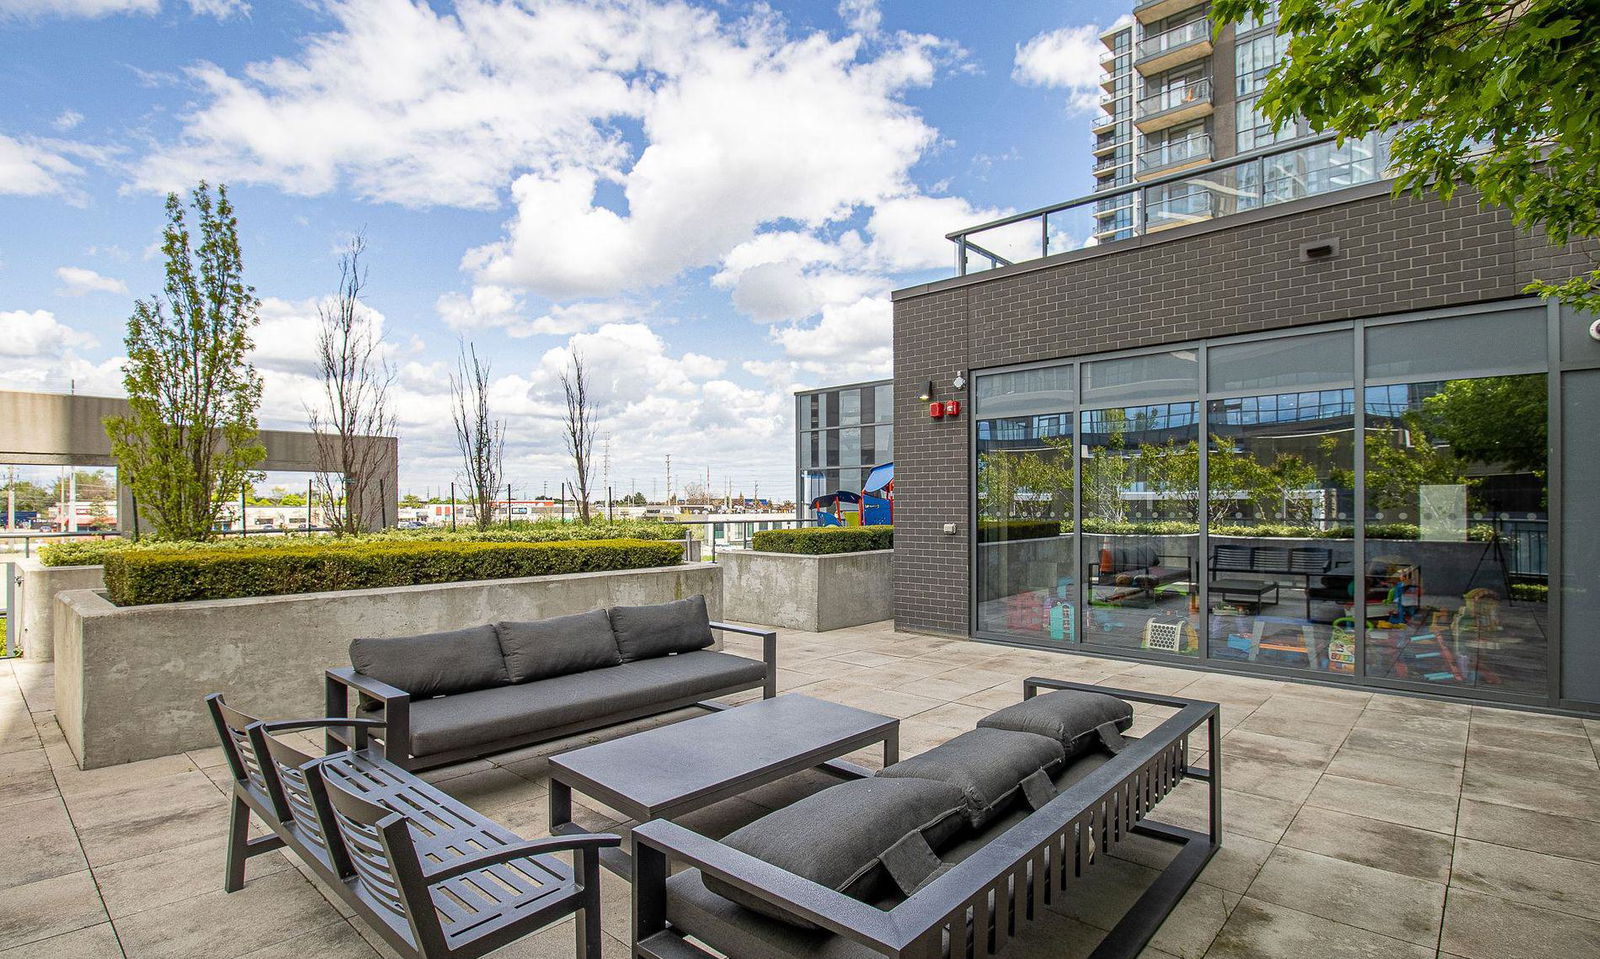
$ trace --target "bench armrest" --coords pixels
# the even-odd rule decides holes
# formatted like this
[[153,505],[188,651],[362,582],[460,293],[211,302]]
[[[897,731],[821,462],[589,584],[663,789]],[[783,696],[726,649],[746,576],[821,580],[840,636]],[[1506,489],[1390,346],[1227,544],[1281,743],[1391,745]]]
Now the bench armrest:
[[774,698],[777,694],[777,641],[778,635],[776,631],[716,622],[710,622],[710,629],[758,637],[763,639],[763,660],[766,665],[766,676],[763,691],[763,698]]
[[518,843],[491,850],[482,854],[452,861],[435,871],[424,874],[425,881],[432,885],[521,858],[567,851],[593,853],[603,848],[620,846],[621,838],[617,834],[578,834],[546,838]]
[[[339,741],[341,748],[365,749],[367,745],[368,733],[374,729],[383,729],[386,725],[384,720],[338,716],[317,718],[280,720],[257,723],[264,732],[272,733],[296,730],[320,728],[327,730],[325,737],[325,749],[330,754],[337,751],[331,744]],[[351,731],[350,741],[346,744],[342,735],[336,739],[331,735],[334,729],[348,727]]]
[[356,738],[364,738],[366,730],[357,728],[355,736],[348,738],[338,730],[350,714],[349,691],[357,691],[359,704],[379,703],[383,706],[382,737],[385,758],[404,767],[410,751],[410,726],[409,719],[410,693],[358,672],[349,666],[326,669],[325,680],[325,706],[329,723],[326,734],[326,746],[329,753],[354,746]]
[[[637,916],[642,906],[647,915],[665,915],[665,883],[670,870],[661,858],[695,867],[783,911],[806,920],[878,952],[893,955],[906,945],[893,918],[882,910],[665,820],[654,820],[633,828],[635,855],[658,857],[649,869],[636,868],[634,886]],[[639,929],[635,932],[642,937],[657,930]]]

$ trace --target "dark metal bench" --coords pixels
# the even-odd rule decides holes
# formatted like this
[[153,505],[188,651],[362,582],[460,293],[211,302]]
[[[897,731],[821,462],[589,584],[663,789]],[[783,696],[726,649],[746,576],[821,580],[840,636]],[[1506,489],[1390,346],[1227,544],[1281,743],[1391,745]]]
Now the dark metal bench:
[[[527,841],[364,747],[367,735],[382,724],[376,720],[343,718],[262,722],[227,706],[219,694],[206,699],[234,776],[232,815],[225,888],[229,893],[243,887],[246,860],[262,853],[287,847],[403,957],[465,959],[482,956],[571,914],[582,913],[575,925],[578,956],[597,959],[601,954],[599,850],[620,844],[619,837],[602,833]],[[319,757],[307,756],[273,736],[273,732],[335,727],[348,728],[360,748]],[[253,813],[273,834],[250,840],[247,823]],[[571,852],[570,866],[556,854]]]
[[[705,959],[709,954],[668,923],[669,876],[673,865],[689,866],[840,937],[869,953],[904,959],[977,959],[997,955],[1013,937],[1027,936],[1027,925],[1123,840],[1136,834],[1178,846],[1177,854],[1095,950],[1093,959],[1132,959],[1140,953],[1222,843],[1219,708],[1213,703],[1031,677],[1024,684],[1025,699],[1043,690],[1079,689],[1178,710],[1145,736],[1129,740],[1121,752],[892,908],[880,908],[803,878],[663,819],[634,827],[634,955],[651,959]],[[1151,821],[1144,817],[1186,777],[1209,785],[1209,826],[1206,833]],[[1210,768],[1189,766],[1188,737],[1205,725]]]
[[[382,729],[373,736],[381,742],[384,758],[406,770],[419,771],[525,746],[535,745],[691,706],[713,709],[721,708],[710,700],[759,687],[766,699],[777,695],[777,632],[716,622],[711,622],[710,629],[762,638],[765,673],[755,679],[697,691],[692,695],[654,698],[642,706],[616,711],[597,710],[583,719],[519,735],[507,736],[481,745],[418,756],[413,753],[411,694],[345,666],[326,670],[325,687],[326,711],[331,720],[350,716],[350,692],[357,693],[357,712],[383,718]],[[344,722],[327,723],[327,749],[331,751],[351,746],[354,741]],[[523,685],[537,689],[538,680]]]

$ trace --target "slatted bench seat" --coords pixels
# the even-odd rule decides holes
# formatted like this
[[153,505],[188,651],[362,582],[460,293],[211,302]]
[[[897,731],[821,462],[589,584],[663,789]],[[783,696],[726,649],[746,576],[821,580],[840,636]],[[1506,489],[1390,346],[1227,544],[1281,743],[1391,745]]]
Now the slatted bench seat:
[[[577,955],[590,959],[600,957],[599,849],[620,844],[617,835],[581,834],[527,841],[365,747],[367,734],[382,726],[375,720],[340,718],[262,722],[227,705],[219,694],[207,700],[234,777],[232,816],[225,890],[242,889],[247,859],[286,847],[402,956],[474,959],[569,915],[580,914],[576,925]],[[347,729],[356,748],[316,757],[301,753],[272,733],[336,727]],[[247,826],[253,813],[272,833],[251,840]],[[570,866],[558,853],[572,853]]]

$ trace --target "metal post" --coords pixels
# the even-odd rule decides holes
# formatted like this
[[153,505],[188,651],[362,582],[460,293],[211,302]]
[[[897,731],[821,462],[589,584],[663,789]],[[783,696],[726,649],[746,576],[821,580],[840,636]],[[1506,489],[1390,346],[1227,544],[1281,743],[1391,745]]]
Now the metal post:
[[560,482],[560,494],[561,508],[560,516],[562,524],[566,522],[566,481]]
[[241,495],[240,504],[241,508],[240,519],[240,536],[246,536],[248,532],[246,519],[247,515],[247,497],[249,485],[247,481],[241,488]]
[[306,530],[309,534],[314,525],[312,518],[313,486],[313,479],[308,479],[307,484],[306,507]]
[[450,509],[451,528],[454,532],[457,528],[456,511],[456,484],[452,481],[450,485]]
[[4,563],[6,623],[5,630],[6,650],[7,658],[19,656],[22,652],[17,645],[17,617],[15,613],[15,587],[16,583],[15,564],[9,561]]
[[132,511],[133,535],[133,541],[138,543],[140,536],[139,513],[136,494],[130,488],[130,503]]
[[606,492],[606,514],[608,523],[613,521],[613,495],[612,488],[608,486]]

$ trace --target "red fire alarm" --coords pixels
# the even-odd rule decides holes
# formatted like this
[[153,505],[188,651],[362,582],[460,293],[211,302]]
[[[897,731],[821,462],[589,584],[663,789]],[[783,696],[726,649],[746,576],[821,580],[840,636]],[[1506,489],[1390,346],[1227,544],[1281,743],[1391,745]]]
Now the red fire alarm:
[[961,410],[961,404],[959,400],[951,400],[945,402],[945,417],[952,417],[958,416]]
[[940,401],[936,401],[929,404],[929,414],[931,418],[940,419],[945,416],[946,404]]

